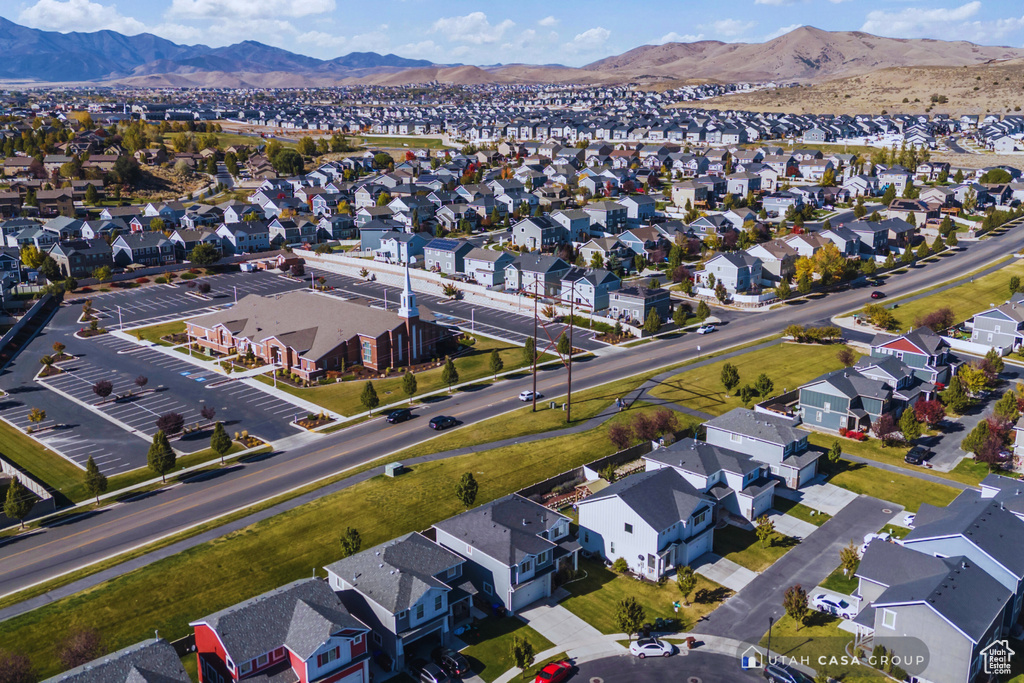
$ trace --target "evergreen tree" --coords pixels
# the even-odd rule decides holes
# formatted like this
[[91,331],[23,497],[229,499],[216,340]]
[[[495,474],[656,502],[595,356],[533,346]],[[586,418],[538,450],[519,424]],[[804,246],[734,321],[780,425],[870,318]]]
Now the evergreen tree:
[[35,502],[33,495],[21,482],[19,478],[13,477],[10,481],[7,491],[3,509],[4,514],[9,518],[19,521],[20,528],[24,529],[24,520],[29,514]]
[[922,427],[916,418],[912,409],[905,409],[900,419],[899,424],[900,429],[906,442],[910,443],[922,435]]
[[450,358],[446,358],[444,366],[442,370],[442,380],[447,386],[450,394],[453,385],[459,382],[459,375],[456,367]]
[[503,370],[504,366],[503,361],[498,350],[494,348],[491,352],[489,360],[489,368],[495,380],[496,380],[496,375]]
[[361,536],[357,529],[348,526],[343,533],[340,540],[341,548],[341,557],[346,558],[359,552],[361,548]]
[[371,413],[379,405],[380,400],[371,381],[368,380],[364,386],[360,396],[360,403]]
[[702,322],[707,319],[710,315],[710,308],[704,300],[700,301],[696,310],[696,316],[699,321]]
[[471,472],[465,472],[461,477],[455,488],[455,493],[458,500],[463,504],[466,509],[472,507],[476,499],[478,491],[478,484]]
[[730,363],[725,363],[721,369],[720,378],[721,382],[725,388],[727,394],[735,387],[739,384],[740,376],[737,368]]
[[783,301],[787,299],[791,296],[791,288],[788,280],[782,279],[775,288],[775,294],[778,299]]
[[107,490],[108,484],[107,478],[100,470],[96,464],[91,454],[86,462],[85,483],[86,491],[92,496],[96,497],[96,503],[99,504],[99,496]]
[[964,413],[971,406],[971,400],[964,389],[963,385],[959,378],[954,376],[945,390],[941,391],[940,398],[943,404],[952,412],[959,415]]
[[225,431],[222,423],[219,420],[215,425],[213,432],[211,436],[210,445],[211,449],[219,456],[223,465],[224,458],[230,450],[232,446],[232,441]]
[[536,357],[535,342],[532,337],[528,337],[525,342],[522,351],[522,355],[523,365],[532,366]]
[[416,393],[418,388],[418,383],[416,377],[411,371],[407,370],[403,376],[403,391],[409,399],[411,404],[412,398]]
[[148,465],[153,472],[161,477],[163,482],[166,482],[166,474],[174,469],[176,462],[176,455],[170,445],[166,435],[162,430],[158,430],[154,435],[147,456]]
[[647,334],[652,335],[656,334],[660,331],[662,323],[661,318],[656,309],[652,308],[649,313],[645,321],[643,329]]

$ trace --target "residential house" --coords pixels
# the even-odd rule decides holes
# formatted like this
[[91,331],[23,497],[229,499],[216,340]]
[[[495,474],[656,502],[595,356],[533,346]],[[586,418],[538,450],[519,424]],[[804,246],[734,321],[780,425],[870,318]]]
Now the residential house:
[[927,327],[920,327],[900,336],[878,335],[871,341],[871,357],[894,356],[912,369],[915,375],[926,382],[947,385],[953,372],[952,365],[953,359],[950,353],[950,346],[942,337]]
[[478,283],[488,287],[500,286],[504,284],[505,268],[515,260],[516,256],[508,252],[474,247],[464,255],[463,266],[463,272]]
[[708,207],[710,196],[707,186],[694,180],[689,180],[681,183],[677,183],[672,186],[671,197],[673,203],[676,207],[685,208],[688,204],[691,208],[704,207]]
[[740,408],[736,408],[705,423],[705,441],[710,444],[745,454],[768,466],[770,474],[780,479],[785,486],[795,490],[809,482],[818,474],[817,461],[821,454],[808,448],[808,433],[797,428],[797,421],[783,416]]
[[707,261],[703,270],[696,272],[695,277],[700,285],[713,290],[720,282],[729,294],[746,293],[759,288],[763,278],[761,261],[756,257],[744,252],[728,252],[719,254]]
[[560,298],[562,303],[571,302],[576,306],[595,311],[603,310],[609,307],[609,293],[621,287],[621,279],[609,270],[573,267],[561,278],[561,291]]
[[893,200],[885,212],[886,217],[892,219],[900,219],[916,226],[924,226],[927,220],[939,217],[939,211],[931,206],[924,199],[906,199],[898,198]]
[[111,243],[113,261],[120,267],[126,267],[132,264],[155,266],[176,263],[174,244],[161,233],[157,232],[134,232],[120,235]]
[[804,202],[800,196],[790,191],[778,191],[762,197],[762,207],[767,214],[774,217],[784,216],[790,208],[797,210],[802,209]]
[[478,592],[463,575],[464,558],[417,533],[413,532],[325,566],[330,587],[337,592],[346,610],[371,629],[372,649],[385,653],[391,662],[390,670],[400,671],[407,665],[407,653],[432,649],[437,645],[448,645],[451,631],[469,618],[472,597]]
[[583,211],[590,216],[590,228],[592,233],[599,231],[611,234],[618,234],[627,227],[627,208],[620,203],[611,201],[598,201],[588,203],[583,207]]
[[578,248],[578,252],[585,263],[593,267],[595,263],[595,256],[599,257],[601,266],[606,265],[613,256],[621,262],[632,257],[633,253],[631,249],[620,241],[618,237],[608,237],[592,238]]
[[292,681],[299,683],[359,682],[369,680],[369,628],[346,610],[341,600],[325,581],[315,578],[299,580],[189,623],[194,629],[200,683],[224,683],[238,680],[269,681]]
[[987,309],[974,315],[971,339],[973,343],[981,344],[996,349],[1002,354],[1016,351],[1024,341],[1024,297],[1015,294],[1011,300],[997,307]]
[[40,217],[54,217],[59,215],[73,217],[75,214],[73,191],[69,188],[61,188],[52,190],[39,190],[36,194],[36,198]]
[[568,233],[565,227],[559,223],[551,216],[540,216],[526,218],[516,223],[512,228],[511,244],[533,251],[545,248],[552,249],[557,245],[566,242],[568,238]]
[[388,263],[411,264],[419,260],[423,255],[424,248],[431,239],[422,233],[410,233],[395,231],[390,231],[380,235],[380,246],[375,253],[375,260],[380,260]]
[[573,570],[577,569],[580,546],[570,535],[570,518],[516,494],[511,494],[472,509],[434,525],[437,543],[457,553],[466,559],[462,569],[483,600],[499,604],[512,615],[536,602],[550,597],[554,588],[554,575],[562,566]]
[[762,265],[760,285],[768,287],[775,287],[783,280],[789,281],[795,274],[795,265],[799,255],[796,249],[780,239],[758,244],[745,250],[747,254],[760,260]]
[[522,254],[505,267],[504,275],[505,289],[545,297],[558,296],[561,291],[561,279],[569,270],[571,266],[560,258],[554,256],[539,254]]
[[215,230],[203,229],[193,229],[179,228],[172,232],[169,239],[174,247],[177,260],[182,261],[186,260],[197,245],[204,243],[212,244],[220,253],[222,244],[222,240]]
[[609,317],[634,325],[643,325],[652,310],[656,311],[663,321],[669,319],[671,312],[671,296],[669,291],[660,287],[653,289],[637,286],[621,287],[609,294]]
[[753,522],[771,509],[774,503],[774,489],[778,482],[770,477],[770,470],[767,465],[744,453],[712,444],[687,438],[666,446],[660,446],[644,457],[646,471],[669,468],[674,470],[698,491],[714,499],[718,513],[728,512]]
[[452,275],[456,273],[463,273],[465,269],[465,257],[474,247],[469,242],[462,240],[439,238],[434,238],[423,246],[424,268],[427,270]]
[[254,221],[250,221],[220,224],[215,233],[220,239],[221,252],[227,255],[231,255],[264,251],[270,249],[269,229],[265,221]]
[[172,645],[163,639],[153,638],[127,647],[106,655],[47,679],[42,683],[190,683],[191,679],[184,668],[181,659]]
[[585,242],[590,239],[591,234],[592,216],[585,211],[577,209],[570,210],[566,209],[553,211],[548,218],[560,225],[565,229],[565,236],[568,241],[576,243],[580,243]]
[[53,245],[48,252],[60,268],[61,272],[64,276],[79,279],[88,278],[98,267],[113,267],[112,251],[111,246],[101,239],[88,241],[84,240],[68,240]]
[[584,550],[612,562],[622,558],[637,575],[655,581],[678,566],[688,566],[712,550],[715,524],[714,499],[704,494],[672,467],[664,467],[626,477],[577,502],[579,518],[579,542]]
[[649,224],[655,216],[656,202],[652,197],[645,195],[631,195],[617,199],[617,203],[626,208],[626,229],[634,228]]

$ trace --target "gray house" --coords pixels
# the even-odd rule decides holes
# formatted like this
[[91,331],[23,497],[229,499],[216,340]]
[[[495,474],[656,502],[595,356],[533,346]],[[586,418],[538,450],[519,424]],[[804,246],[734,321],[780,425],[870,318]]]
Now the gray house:
[[668,468],[672,468],[697,490],[713,497],[717,501],[718,511],[726,511],[749,520],[755,520],[771,508],[774,501],[774,489],[778,482],[770,477],[770,470],[765,464],[744,453],[692,439],[684,439],[673,444],[657,448],[644,458],[647,471]]
[[538,216],[524,219],[512,226],[511,244],[531,250],[537,250],[547,247],[551,248],[568,240],[568,231],[549,216]]
[[395,231],[391,231],[381,235],[379,248],[375,254],[375,260],[380,260],[390,263],[414,263],[423,253],[424,248],[429,239],[421,233],[410,233]]
[[476,592],[462,575],[463,557],[414,532],[345,558],[325,567],[329,584],[338,594],[348,612],[370,627],[374,648],[383,651],[391,658],[394,670],[401,670],[405,665],[405,656],[413,644],[447,644],[448,636],[454,626],[469,619],[471,595]]
[[788,418],[772,414],[737,408],[705,423],[706,434],[705,439],[710,444],[748,455],[755,460],[767,465],[771,474],[781,479],[785,486],[795,490],[816,477],[819,452],[808,450],[808,433],[796,428],[798,422]]
[[473,250],[473,245],[466,241],[452,239],[436,238],[431,240],[423,248],[424,268],[431,271],[435,271],[450,275],[457,273],[463,273],[465,269],[465,258],[468,253]]
[[609,296],[609,312],[611,317],[627,323],[644,324],[651,310],[656,310],[663,321],[667,320],[670,314],[671,304],[671,296],[669,291],[660,287],[652,290],[645,287],[631,286],[612,291]]
[[621,286],[621,279],[612,272],[602,269],[594,269],[573,267],[561,278],[561,298],[563,302],[570,300],[576,305],[594,311],[608,309],[610,293]]
[[154,638],[127,647],[43,681],[46,683],[188,683],[192,680],[183,668],[182,661],[171,644],[162,639]]
[[707,261],[703,270],[696,272],[695,277],[702,286],[713,290],[720,282],[729,294],[746,293],[752,289],[760,287],[762,279],[762,262],[756,257],[744,252],[731,252],[720,254]]
[[504,275],[505,289],[516,291],[520,290],[526,293],[541,296],[559,296],[561,289],[561,279],[569,270],[571,266],[559,257],[539,254],[523,254],[505,267]]
[[927,382],[948,384],[952,371],[953,360],[949,352],[949,344],[943,338],[927,327],[920,327],[900,336],[877,335],[871,342],[871,357],[894,356],[908,366],[916,376]]
[[554,574],[564,565],[576,570],[580,545],[570,536],[570,519],[517,494],[512,494],[473,509],[434,525],[437,543],[457,553],[466,559],[463,570],[482,599],[498,604],[514,614],[537,601],[551,596],[554,585]]
[[1011,352],[1019,348],[1024,340],[1024,297],[1016,296],[1012,300],[1000,306],[988,309],[977,314],[973,318],[972,342],[998,349],[1005,353]]
[[516,257],[508,252],[475,247],[465,254],[463,264],[463,273],[472,278],[478,283],[488,287],[504,285],[504,273],[505,267],[513,262]]
[[673,468],[661,468],[627,477],[578,502],[580,545],[587,551],[611,561],[624,558],[635,573],[655,581],[676,566],[689,565],[712,549],[714,530],[714,499],[702,493]]

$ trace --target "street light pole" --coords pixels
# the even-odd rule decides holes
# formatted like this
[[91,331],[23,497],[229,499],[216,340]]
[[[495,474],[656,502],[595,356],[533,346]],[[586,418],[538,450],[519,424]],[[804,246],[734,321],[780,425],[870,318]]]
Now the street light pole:
[[566,422],[571,424],[571,394],[573,339],[574,313],[574,305],[575,297],[574,293],[575,283],[574,279],[571,284],[570,303],[570,317],[569,334],[568,338],[569,342],[568,361],[567,388]]
[[773,617],[769,617],[769,625],[767,641],[766,654],[766,664],[770,662],[770,646],[772,626],[774,621]]
[[536,412],[537,396],[537,343],[538,321],[538,312],[537,307],[538,303],[537,288],[537,281],[535,278],[534,285],[535,292],[534,307],[533,351],[532,367],[533,381],[532,406],[532,412]]
[[118,306],[119,324],[119,331],[123,331],[123,325],[122,310],[119,304]]
[[234,302],[237,303],[237,286],[233,285],[234,297]]

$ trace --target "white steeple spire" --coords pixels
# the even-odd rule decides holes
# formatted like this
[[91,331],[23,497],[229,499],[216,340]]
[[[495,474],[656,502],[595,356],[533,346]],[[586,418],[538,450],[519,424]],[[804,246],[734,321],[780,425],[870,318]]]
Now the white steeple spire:
[[411,280],[409,271],[408,258],[405,261],[405,277],[403,291],[400,298],[400,306],[398,312],[399,316],[405,318],[418,317],[419,313],[416,303],[416,298],[411,286]]

